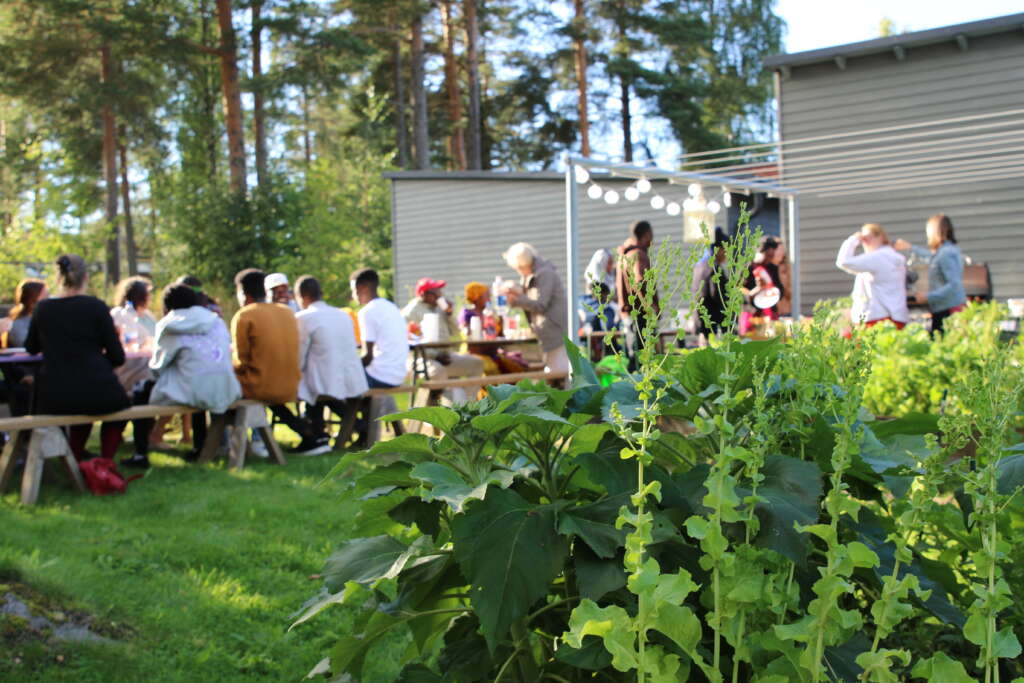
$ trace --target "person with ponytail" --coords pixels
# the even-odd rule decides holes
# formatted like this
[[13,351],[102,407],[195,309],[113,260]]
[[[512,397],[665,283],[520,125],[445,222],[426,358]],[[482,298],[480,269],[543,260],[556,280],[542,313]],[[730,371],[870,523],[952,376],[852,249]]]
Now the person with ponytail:
[[[43,353],[43,363],[36,382],[35,413],[61,415],[101,415],[128,408],[131,402],[113,370],[125,362],[125,354],[106,304],[99,299],[86,294],[88,275],[85,261],[79,255],[65,254],[57,259],[57,295],[37,304],[24,347],[31,353]],[[113,458],[120,443],[124,422],[104,423],[101,434],[102,457]],[[69,442],[73,453],[81,460],[92,425],[70,427]]]

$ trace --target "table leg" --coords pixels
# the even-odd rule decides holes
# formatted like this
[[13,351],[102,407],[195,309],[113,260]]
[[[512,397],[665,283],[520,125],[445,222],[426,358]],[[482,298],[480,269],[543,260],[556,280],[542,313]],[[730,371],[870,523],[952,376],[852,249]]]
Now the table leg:
[[228,442],[229,444],[229,467],[236,469],[243,469],[249,445],[248,442],[248,431],[245,427],[236,426],[232,427]]

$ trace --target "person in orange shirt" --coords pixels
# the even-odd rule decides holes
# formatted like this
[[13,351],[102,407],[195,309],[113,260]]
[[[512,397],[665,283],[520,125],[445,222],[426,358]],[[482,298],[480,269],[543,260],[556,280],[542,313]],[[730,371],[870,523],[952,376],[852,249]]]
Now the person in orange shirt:
[[237,297],[241,308],[232,319],[233,363],[244,397],[266,403],[277,418],[301,437],[301,443],[292,452],[305,455],[325,453],[330,450],[329,440],[315,435],[308,422],[292,413],[285,403],[296,401],[301,374],[299,362],[299,332],[294,313],[284,305],[266,302],[265,274],[257,269],[251,268],[239,272],[235,279]]

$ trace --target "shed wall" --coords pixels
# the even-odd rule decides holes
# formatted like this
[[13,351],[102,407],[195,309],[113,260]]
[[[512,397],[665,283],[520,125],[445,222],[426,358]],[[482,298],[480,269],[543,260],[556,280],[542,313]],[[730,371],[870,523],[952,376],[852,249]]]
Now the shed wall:
[[[955,41],[907,50],[904,62],[891,52],[849,59],[843,71],[833,62],[792,67],[791,76],[781,81],[781,132],[783,141],[1024,108],[1024,35],[1018,31],[971,39],[966,53]],[[826,196],[811,191],[800,194],[801,275],[806,313],[816,299],[848,295],[853,279],[833,266],[840,242],[865,222],[880,222],[893,238],[901,237],[922,245],[926,218],[941,211],[951,217],[964,255],[989,264],[996,298],[1024,297],[1024,224],[1018,204],[1024,197],[1024,178],[998,179],[849,195]],[[799,155],[787,154],[783,160],[784,174],[787,163],[801,160]],[[1024,140],[1009,138],[1005,145],[1021,145]]]
[[[437,179],[393,178],[395,235],[394,239],[396,296],[401,306],[411,297],[415,281],[424,276],[446,279],[449,298],[460,299],[464,285],[474,280],[490,284],[497,274],[508,280],[519,277],[502,262],[501,255],[508,246],[519,241],[529,242],[556,265],[564,280],[566,271],[565,188],[564,179],[509,179],[496,172],[486,179]],[[581,277],[593,253],[600,248],[614,249],[626,239],[631,222],[645,218],[654,226],[656,244],[668,239],[682,243],[683,219],[649,208],[649,194],[632,203],[622,200],[614,206],[587,198],[585,185],[579,188],[579,272]],[[670,200],[684,200],[686,187],[656,183],[653,190]],[[623,191],[630,185],[627,181],[600,179],[601,187]]]

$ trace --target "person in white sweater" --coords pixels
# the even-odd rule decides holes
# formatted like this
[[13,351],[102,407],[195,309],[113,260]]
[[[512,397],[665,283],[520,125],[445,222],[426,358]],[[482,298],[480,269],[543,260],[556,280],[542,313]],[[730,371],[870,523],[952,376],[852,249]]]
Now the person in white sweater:
[[[876,223],[867,223],[858,231],[845,240],[839,250],[836,261],[837,267],[856,276],[852,295],[851,320],[869,327],[883,321],[891,321],[901,330],[909,319],[906,286],[906,259],[890,245],[890,241],[883,227]],[[859,246],[864,250],[857,254]]]

